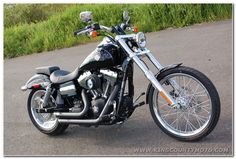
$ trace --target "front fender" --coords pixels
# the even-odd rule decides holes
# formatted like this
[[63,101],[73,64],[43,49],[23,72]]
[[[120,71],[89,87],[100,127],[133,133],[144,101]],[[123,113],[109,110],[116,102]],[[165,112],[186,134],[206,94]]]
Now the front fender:
[[28,89],[32,89],[35,84],[40,84],[44,86],[47,86],[50,82],[50,80],[48,76],[41,74],[37,74],[33,76],[26,82],[26,83],[25,85],[21,87],[22,92],[23,91],[26,91]]
[[[158,76],[162,74],[164,72],[171,69],[176,68],[182,65],[182,63],[178,63],[180,64],[175,64],[169,65],[160,70],[155,76],[158,80]],[[151,82],[150,82],[147,88],[146,95],[146,104],[148,104],[148,99],[150,90],[152,85]]]

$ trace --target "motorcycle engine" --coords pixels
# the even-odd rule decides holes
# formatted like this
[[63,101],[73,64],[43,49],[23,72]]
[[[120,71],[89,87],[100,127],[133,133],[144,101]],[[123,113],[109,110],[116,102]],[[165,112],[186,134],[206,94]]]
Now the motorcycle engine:
[[[93,117],[96,118],[99,116],[103,109],[110,94],[113,89],[115,83],[117,79],[117,72],[116,72],[109,70],[102,70],[91,73],[90,71],[84,73],[79,77],[78,81],[80,85],[81,86],[86,89],[87,89],[88,94],[90,94],[91,102],[91,108],[88,110],[90,111],[89,114],[92,114]],[[107,111],[109,112],[108,113],[112,112],[112,109],[111,109]]]

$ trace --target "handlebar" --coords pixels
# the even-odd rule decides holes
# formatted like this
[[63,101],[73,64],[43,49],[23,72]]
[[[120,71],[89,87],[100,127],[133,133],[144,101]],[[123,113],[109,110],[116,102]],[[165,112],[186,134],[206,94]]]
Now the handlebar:
[[90,32],[90,31],[99,30],[103,30],[111,32],[113,30],[111,28],[101,25],[100,25],[96,23],[91,25],[85,27],[85,28],[75,31],[74,34],[75,36],[78,35],[84,34]]
[[83,28],[85,29],[81,29],[74,32],[75,37],[76,35],[80,35],[88,32],[89,29]]
[[83,29],[81,29],[77,31],[74,32],[75,37],[77,34],[77,36],[83,34],[87,34],[93,31],[99,30],[103,30],[113,33],[117,33],[115,34],[121,35],[125,34],[124,30],[128,29],[130,31],[134,30],[130,27],[129,26],[129,25],[123,23],[114,27],[115,26],[110,27],[104,26],[97,23],[94,23],[94,24],[87,26]]
[[101,25],[100,24],[100,28],[103,30],[110,31],[111,33],[112,29],[112,28]]

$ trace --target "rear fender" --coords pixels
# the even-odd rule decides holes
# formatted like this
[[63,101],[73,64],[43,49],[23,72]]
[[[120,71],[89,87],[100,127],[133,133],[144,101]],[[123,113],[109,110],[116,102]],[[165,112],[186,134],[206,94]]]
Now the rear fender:
[[46,88],[48,84],[50,84],[51,83],[49,77],[45,75],[41,74],[37,74],[33,76],[26,82],[26,84],[25,85],[21,87],[22,92],[23,91],[26,91],[28,89],[32,89],[36,88],[33,86],[38,85],[38,88]]
[[[155,75],[158,80],[158,76],[164,72],[171,69],[176,68],[182,65],[182,63],[178,63],[180,64],[175,64],[169,65],[160,70],[156,75]],[[151,82],[150,82],[147,89],[146,94],[146,104],[148,104],[149,93],[152,85]]]

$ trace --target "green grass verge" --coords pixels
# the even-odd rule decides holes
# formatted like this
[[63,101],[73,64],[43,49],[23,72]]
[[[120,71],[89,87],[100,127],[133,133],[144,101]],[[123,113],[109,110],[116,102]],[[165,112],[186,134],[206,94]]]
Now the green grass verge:
[[117,24],[122,21],[122,13],[125,9],[129,11],[131,18],[131,23],[138,26],[140,31],[147,32],[156,31],[171,27],[182,27],[197,23],[227,19],[232,18],[232,4],[84,4],[82,5],[72,5],[63,11],[49,17],[47,20],[36,23],[30,23],[20,24],[9,27],[4,27],[4,58],[11,58],[24,55],[68,47],[69,47],[90,41],[92,40],[84,36],[76,37],[73,36],[73,31],[84,27],[86,24],[80,22],[79,13],[82,11],[88,10],[93,12],[94,21],[98,22],[101,24],[109,26]]

